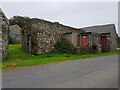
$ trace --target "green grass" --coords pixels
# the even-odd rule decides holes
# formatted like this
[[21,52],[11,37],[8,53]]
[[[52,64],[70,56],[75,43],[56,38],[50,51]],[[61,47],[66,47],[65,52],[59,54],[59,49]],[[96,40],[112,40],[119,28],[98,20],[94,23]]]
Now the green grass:
[[2,64],[2,68],[4,69],[13,68],[27,66],[31,66],[45,64],[56,62],[59,62],[67,60],[71,60],[80,59],[94,57],[100,56],[104,56],[109,55],[116,54],[120,53],[120,50],[119,52],[117,51],[105,53],[93,54],[76,55],[74,54],[61,54],[53,53],[43,54],[36,56],[32,55],[22,51],[21,46],[18,44],[14,45],[9,45],[9,58],[5,60],[3,60]]

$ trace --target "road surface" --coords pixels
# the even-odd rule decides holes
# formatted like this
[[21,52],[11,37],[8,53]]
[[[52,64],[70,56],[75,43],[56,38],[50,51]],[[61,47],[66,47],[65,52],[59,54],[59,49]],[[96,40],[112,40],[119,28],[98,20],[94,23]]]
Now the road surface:
[[118,88],[118,55],[113,55],[109,56],[105,56],[93,58],[77,60],[60,62],[58,63],[51,63],[53,64],[35,66],[22,68],[16,69],[11,70],[3,71],[3,88]]

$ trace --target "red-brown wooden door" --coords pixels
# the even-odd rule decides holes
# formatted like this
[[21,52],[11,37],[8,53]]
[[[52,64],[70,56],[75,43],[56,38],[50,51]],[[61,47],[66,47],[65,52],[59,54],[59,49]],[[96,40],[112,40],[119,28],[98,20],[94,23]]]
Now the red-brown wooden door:
[[107,43],[107,37],[105,36],[101,36],[101,42],[102,52],[106,52],[107,50],[106,51]]
[[89,46],[89,36],[87,35],[82,35],[81,38],[81,46],[84,47]]
[[101,36],[101,46],[104,47],[107,45],[107,37],[105,36]]

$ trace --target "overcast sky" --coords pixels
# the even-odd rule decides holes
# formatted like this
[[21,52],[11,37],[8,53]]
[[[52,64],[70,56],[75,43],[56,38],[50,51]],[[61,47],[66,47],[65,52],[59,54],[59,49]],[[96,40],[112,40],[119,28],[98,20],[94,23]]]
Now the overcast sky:
[[2,9],[8,18],[10,18],[16,15],[32,17],[37,18],[44,19],[49,21],[58,22],[62,24],[74,27],[79,28],[87,26],[99,25],[110,24],[115,24],[116,26],[117,31],[118,29],[118,9],[117,2],[2,2]]

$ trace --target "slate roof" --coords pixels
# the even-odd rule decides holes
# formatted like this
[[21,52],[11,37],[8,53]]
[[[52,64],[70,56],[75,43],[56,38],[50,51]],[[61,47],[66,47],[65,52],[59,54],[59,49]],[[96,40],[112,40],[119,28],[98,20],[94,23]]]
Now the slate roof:
[[101,33],[109,33],[113,32],[114,29],[116,33],[115,25],[113,24],[109,24],[105,25],[94,26],[82,28],[79,28],[88,32],[92,32]]

